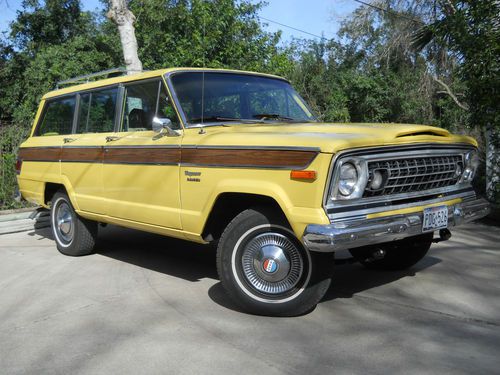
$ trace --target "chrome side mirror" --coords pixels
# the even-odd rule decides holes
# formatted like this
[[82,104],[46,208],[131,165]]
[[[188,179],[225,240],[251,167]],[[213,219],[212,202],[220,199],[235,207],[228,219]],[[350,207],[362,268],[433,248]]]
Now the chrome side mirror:
[[171,136],[178,136],[180,135],[177,131],[172,129],[172,122],[170,119],[166,118],[159,118],[155,116],[152,121],[152,128],[154,132],[159,133],[154,137]]

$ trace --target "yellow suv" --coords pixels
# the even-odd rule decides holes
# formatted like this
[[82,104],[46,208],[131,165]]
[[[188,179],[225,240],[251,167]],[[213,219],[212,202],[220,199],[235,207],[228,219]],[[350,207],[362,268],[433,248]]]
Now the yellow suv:
[[41,100],[30,137],[20,148],[17,165],[20,190],[24,198],[50,209],[53,235],[60,253],[73,256],[86,255],[93,251],[99,223],[109,223],[197,242],[217,244],[217,267],[221,281],[230,296],[248,312],[269,315],[297,315],[309,311],[320,301],[330,284],[334,251],[349,250],[354,258],[369,268],[398,269],[410,267],[424,257],[432,242],[450,238],[449,227],[481,217],[488,213],[488,204],[475,196],[471,183],[477,165],[476,142],[470,137],[455,135],[437,127],[401,124],[341,124],[319,123],[307,105],[286,80],[276,76],[240,71],[176,68],[119,76],[86,83],[98,75],[75,78],[61,84],[77,84],[47,93]]

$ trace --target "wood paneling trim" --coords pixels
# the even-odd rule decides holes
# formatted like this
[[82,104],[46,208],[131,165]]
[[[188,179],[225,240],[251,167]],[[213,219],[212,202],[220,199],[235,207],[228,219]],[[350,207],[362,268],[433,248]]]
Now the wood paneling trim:
[[103,156],[103,151],[102,147],[63,147],[61,155],[61,161],[66,162],[87,162],[91,163],[102,162]]
[[19,149],[18,155],[18,159],[25,161],[59,161],[61,156],[61,147],[29,147],[27,148],[23,148]]
[[248,149],[228,149],[206,148],[182,148],[181,164],[204,166],[237,167],[246,167],[281,168],[285,169],[296,168],[306,168],[314,159],[319,152],[313,151],[291,150]]
[[105,148],[104,163],[108,163],[112,164],[116,163],[133,164],[177,164],[180,162],[181,152],[181,148],[164,148],[154,147],[150,148],[142,147],[133,148],[133,147],[120,148],[108,147],[110,148]]
[[35,147],[23,148],[19,150],[19,158],[25,161],[52,161],[97,163],[102,162],[112,164],[148,164],[159,165],[164,164],[168,165],[177,164],[205,167],[258,168],[291,169],[304,169],[317,157],[318,151],[304,150],[281,150],[261,148],[257,149],[241,148],[221,148],[165,147],[100,147]]

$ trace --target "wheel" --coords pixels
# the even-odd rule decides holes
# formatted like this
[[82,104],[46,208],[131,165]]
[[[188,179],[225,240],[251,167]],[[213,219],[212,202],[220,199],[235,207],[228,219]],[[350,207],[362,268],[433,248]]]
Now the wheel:
[[78,256],[87,255],[93,252],[94,247],[97,235],[97,222],[92,221],[82,218],[76,214],[66,193],[59,191],[53,196],[51,207],[51,222],[52,232],[57,245],[58,250],[63,254],[71,256]]
[[245,210],[233,219],[223,232],[217,248],[217,269],[222,284],[231,298],[244,310],[254,314],[276,316],[294,316],[303,314],[313,309],[325,294],[331,282],[331,268],[333,264],[333,255],[312,253],[306,250],[287,225],[284,218],[266,208],[254,208]]
[[428,233],[388,243],[351,249],[350,252],[354,258],[366,267],[370,269],[391,270],[404,270],[418,263],[427,253],[432,243],[433,233]]

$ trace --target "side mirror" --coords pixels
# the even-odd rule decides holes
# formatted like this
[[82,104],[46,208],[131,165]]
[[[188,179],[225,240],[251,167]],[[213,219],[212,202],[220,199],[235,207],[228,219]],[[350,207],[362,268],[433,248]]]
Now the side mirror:
[[162,118],[154,117],[152,121],[152,128],[154,132],[158,133],[157,136],[179,136],[178,132],[172,129],[172,122],[170,119],[166,118]]

